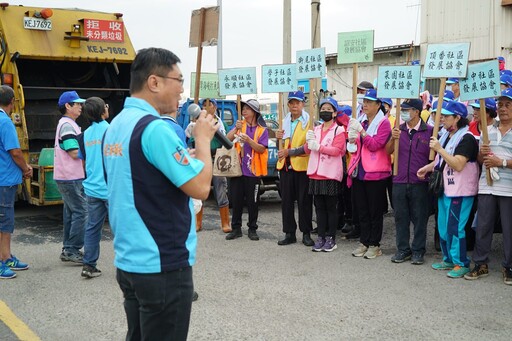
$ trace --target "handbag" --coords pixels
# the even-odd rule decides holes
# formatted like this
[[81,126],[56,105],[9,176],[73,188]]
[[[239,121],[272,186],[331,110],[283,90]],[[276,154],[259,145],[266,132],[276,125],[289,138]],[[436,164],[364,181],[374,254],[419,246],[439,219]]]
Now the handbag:
[[221,177],[238,177],[242,176],[241,162],[240,157],[236,148],[227,149],[224,147],[222,147],[218,149],[217,148],[216,152],[213,165],[213,175]]
[[436,169],[434,169],[429,178],[428,189],[430,193],[436,197],[440,197],[444,192],[443,172],[446,162],[445,164],[444,160],[440,168]]

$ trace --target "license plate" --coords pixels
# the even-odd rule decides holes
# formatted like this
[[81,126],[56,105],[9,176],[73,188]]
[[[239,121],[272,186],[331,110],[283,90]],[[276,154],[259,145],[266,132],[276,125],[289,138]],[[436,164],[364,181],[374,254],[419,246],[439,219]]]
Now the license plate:
[[26,29],[39,30],[52,30],[52,24],[51,20],[47,19],[38,18],[32,17],[24,17],[24,28]]

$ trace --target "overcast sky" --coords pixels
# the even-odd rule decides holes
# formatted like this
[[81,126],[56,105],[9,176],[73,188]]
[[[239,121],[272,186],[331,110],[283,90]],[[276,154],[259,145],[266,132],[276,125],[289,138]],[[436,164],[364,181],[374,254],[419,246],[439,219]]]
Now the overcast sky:
[[[22,5],[35,7],[78,8],[108,12],[121,12],[129,35],[136,50],[146,47],[163,47],[176,53],[182,61],[181,66],[185,79],[185,95],[189,95],[191,72],[195,71],[197,54],[197,48],[189,48],[189,37],[191,10],[217,5],[217,0],[119,0],[115,1],[101,0],[27,0],[25,1],[10,1],[10,5]],[[419,21],[420,0],[368,0],[364,1],[352,0],[321,0],[321,40],[327,54],[337,52],[337,32],[343,32],[375,29],[375,47],[408,44],[412,41],[419,44]],[[259,66],[266,64],[281,64],[283,59],[282,44],[282,32],[283,2],[279,0],[223,0],[223,68]],[[292,62],[295,62],[295,51],[311,48],[311,0],[292,0]],[[217,47],[204,47],[203,52],[202,72],[217,72]]]

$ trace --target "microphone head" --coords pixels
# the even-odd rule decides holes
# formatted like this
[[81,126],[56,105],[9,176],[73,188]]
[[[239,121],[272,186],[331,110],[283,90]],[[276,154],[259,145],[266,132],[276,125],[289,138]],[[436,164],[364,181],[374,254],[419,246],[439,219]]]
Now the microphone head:
[[189,115],[191,120],[193,119],[197,119],[200,114],[201,110],[201,109],[197,104],[193,103],[191,103],[188,108],[187,111]]

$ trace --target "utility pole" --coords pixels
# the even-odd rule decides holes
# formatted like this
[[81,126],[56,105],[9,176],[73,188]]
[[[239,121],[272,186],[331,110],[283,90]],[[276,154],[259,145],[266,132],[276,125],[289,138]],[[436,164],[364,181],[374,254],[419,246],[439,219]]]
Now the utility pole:
[[[311,3],[311,48],[317,48],[321,47],[321,28],[320,21],[320,0],[312,0]],[[311,88],[317,96],[318,101],[319,100],[320,92],[319,92],[322,82],[322,78],[312,79],[309,83]],[[315,98],[310,98],[310,115],[315,115],[314,108],[311,103],[316,104]]]
[[219,7],[219,26],[218,31],[217,50],[217,70],[222,69],[223,67],[222,43],[222,0],[217,0],[217,4]]

